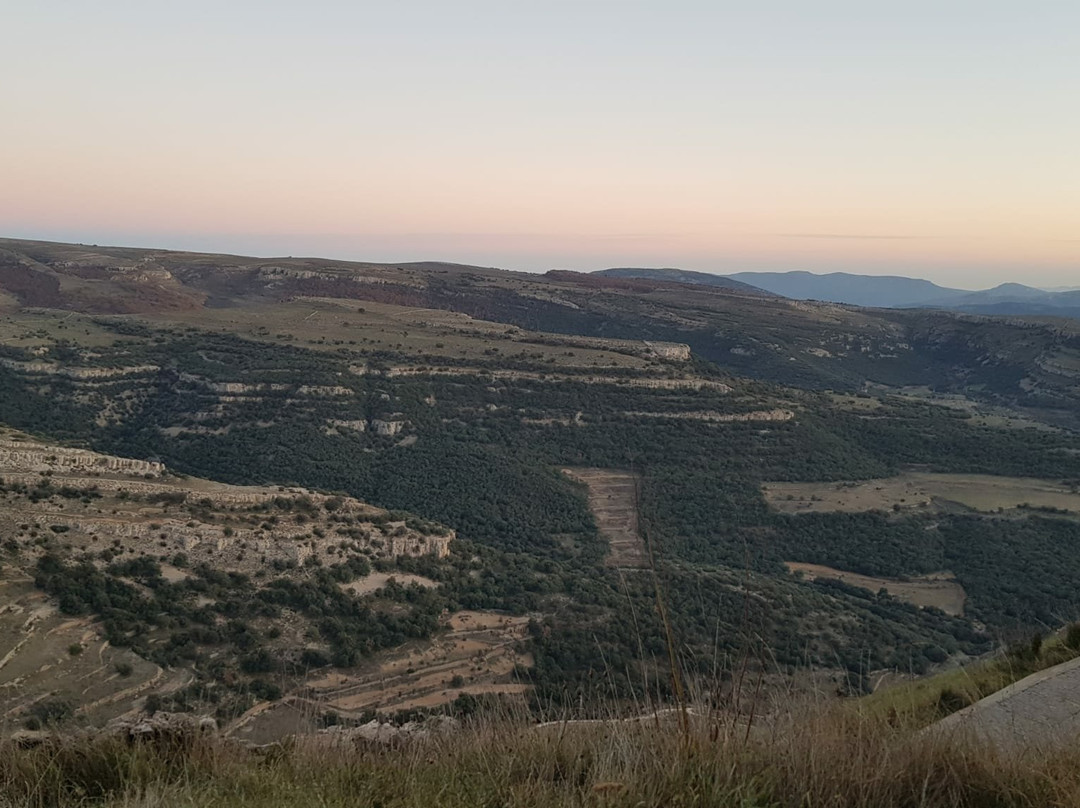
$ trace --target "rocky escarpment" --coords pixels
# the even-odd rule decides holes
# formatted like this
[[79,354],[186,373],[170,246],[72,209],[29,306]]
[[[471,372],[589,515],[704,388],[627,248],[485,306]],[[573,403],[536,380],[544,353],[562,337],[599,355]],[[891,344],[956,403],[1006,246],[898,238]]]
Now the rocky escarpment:
[[80,380],[123,377],[148,374],[157,372],[161,369],[156,365],[143,365],[123,367],[78,367],[48,362],[29,362],[0,358],[0,365],[19,372],[34,375],[51,375]]
[[52,447],[12,440],[0,440],[0,472],[12,471],[45,473],[68,472],[91,472],[159,477],[165,472],[165,466],[160,462],[110,456],[84,450],[61,447]]
[[0,524],[61,534],[76,544],[117,543],[128,551],[165,558],[179,551],[213,566],[251,571],[276,562],[303,564],[311,558],[336,562],[357,554],[372,558],[431,555],[446,557],[455,532],[441,526],[395,515],[350,497],[321,494],[300,488],[239,486],[170,477],[165,466],[158,462],[108,456],[84,450],[47,446],[27,440],[0,440],[0,480],[11,493],[0,504]]
[[[329,562],[345,560],[354,555],[378,558],[431,555],[446,557],[454,533],[424,534],[408,528],[405,520],[385,521],[353,520],[344,528],[329,533],[321,522],[310,523],[249,527],[195,520],[188,513],[179,518],[154,518],[149,514],[126,514],[127,518],[104,518],[92,515],[51,512],[25,512],[17,516],[42,529],[61,530],[72,542],[111,543],[117,540],[131,552],[168,558],[181,551],[194,563],[206,563],[215,567],[251,572],[270,564],[281,563],[302,565],[311,558]],[[368,514],[377,519],[380,514]]]

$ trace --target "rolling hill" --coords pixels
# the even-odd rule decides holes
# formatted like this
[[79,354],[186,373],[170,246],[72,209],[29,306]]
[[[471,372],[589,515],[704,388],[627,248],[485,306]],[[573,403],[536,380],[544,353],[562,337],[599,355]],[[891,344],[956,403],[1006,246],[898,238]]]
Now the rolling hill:
[[590,274],[622,278],[632,278],[664,282],[684,283],[710,286],[768,296],[775,293],[731,277],[696,271],[671,268],[612,268],[596,271]]

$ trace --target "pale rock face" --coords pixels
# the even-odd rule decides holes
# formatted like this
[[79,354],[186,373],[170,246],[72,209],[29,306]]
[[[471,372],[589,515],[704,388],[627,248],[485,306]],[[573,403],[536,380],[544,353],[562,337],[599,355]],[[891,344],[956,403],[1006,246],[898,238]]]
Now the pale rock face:
[[329,426],[336,428],[341,428],[354,430],[360,432],[365,432],[367,429],[367,422],[364,420],[353,420],[329,419],[327,422]]
[[277,266],[265,266],[259,269],[258,276],[261,280],[273,282],[288,279],[304,279],[345,280],[360,283],[386,283],[385,279],[370,275],[357,274],[353,272],[334,272],[293,268]]
[[0,469],[9,469],[27,472],[93,471],[97,472],[160,476],[165,472],[165,466],[161,463],[99,454],[84,450],[56,447],[42,447],[15,441],[0,441]]
[[[314,536],[309,525],[280,524],[264,531],[244,527],[226,528],[220,525],[201,522],[189,527],[189,519],[163,519],[157,522],[135,521],[78,514],[46,513],[20,516],[44,529],[60,524],[73,531],[107,542],[113,539],[124,539],[125,544],[157,553],[163,540],[169,553],[182,550],[192,556],[192,562],[205,562],[215,566],[256,569],[275,561],[291,561],[300,566],[311,557],[341,559],[337,551],[343,543],[347,545],[346,555],[353,555],[366,549],[385,557],[433,555],[445,559],[455,534],[452,530],[443,535],[425,535],[404,527],[404,522],[391,522],[380,526],[373,523],[362,523],[364,538],[348,538],[329,532],[323,537]],[[239,563],[236,557],[240,551],[246,551],[245,562]]]
[[350,389],[342,386],[318,386],[304,385],[298,388],[299,395],[318,396],[351,396],[355,393]]
[[688,361],[691,357],[691,351],[689,345],[678,343],[644,341],[651,354],[658,358],[673,361]]
[[388,420],[372,419],[371,423],[372,431],[376,434],[382,436],[393,436],[399,434],[405,427],[407,422],[403,420]]
[[153,737],[184,737],[200,734],[212,734],[217,732],[218,726],[214,718],[207,716],[197,716],[164,712],[159,712],[151,716],[143,716],[135,718],[124,716],[112,720],[104,727],[103,734],[125,737],[130,740],[145,739]]
[[355,745],[358,741],[388,744],[406,739],[453,734],[460,728],[460,721],[448,716],[433,716],[420,722],[410,721],[399,726],[374,720],[362,725],[352,727],[336,725],[318,731],[318,737],[336,743]]
[[88,367],[73,367],[45,362],[23,362],[4,358],[0,358],[0,365],[24,373],[59,376],[75,379],[87,379],[110,378],[122,376],[141,375],[158,372],[161,367],[154,365],[145,365],[125,367],[104,368]]

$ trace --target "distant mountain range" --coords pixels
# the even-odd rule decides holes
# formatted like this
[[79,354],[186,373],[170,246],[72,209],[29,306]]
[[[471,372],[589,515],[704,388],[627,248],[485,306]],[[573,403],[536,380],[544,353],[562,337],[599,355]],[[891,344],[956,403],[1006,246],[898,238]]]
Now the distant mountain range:
[[975,291],[944,287],[927,280],[896,276],[872,276],[847,273],[816,274],[803,271],[781,272],[744,272],[723,276],[678,269],[615,268],[602,270],[598,274],[725,287],[747,292],[752,291],[795,299],[814,300],[878,308],[939,308],[982,314],[1014,314],[1080,317],[1080,289],[1045,290],[1017,283],[1005,283],[990,289]]

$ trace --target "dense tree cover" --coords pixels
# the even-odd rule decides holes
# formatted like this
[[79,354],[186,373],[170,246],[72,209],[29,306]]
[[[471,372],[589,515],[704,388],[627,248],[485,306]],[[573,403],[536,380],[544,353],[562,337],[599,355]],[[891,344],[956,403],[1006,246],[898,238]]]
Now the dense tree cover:
[[1051,628],[1075,620],[1080,614],[1077,584],[1080,579],[1080,523],[1071,518],[1032,516],[1025,519],[984,519],[961,517],[948,520],[939,526],[945,548],[945,563],[969,593],[969,614],[991,626]]
[[627,573],[606,586],[596,581],[584,582],[572,591],[576,607],[558,612],[530,626],[536,666],[531,676],[541,703],[574,703],[606,696],[669,695],[670,680],[664,627],[655,608],[655,587],[659,585],[669,611],[681,669],[689,676],[727,677],[748,659],[754,667],[786,672],[805,665],[840,668],[850,673],[855,684],[869,671],[888,667],[921,673],[959,651],[973,655],[989,649],[989,638],[974,630],[969,622],[932,609],[922,610],[885,595],[829,582],[807,585],[785,577],[774,578],[719,569],[678,567],[656,579],[646,572]]

